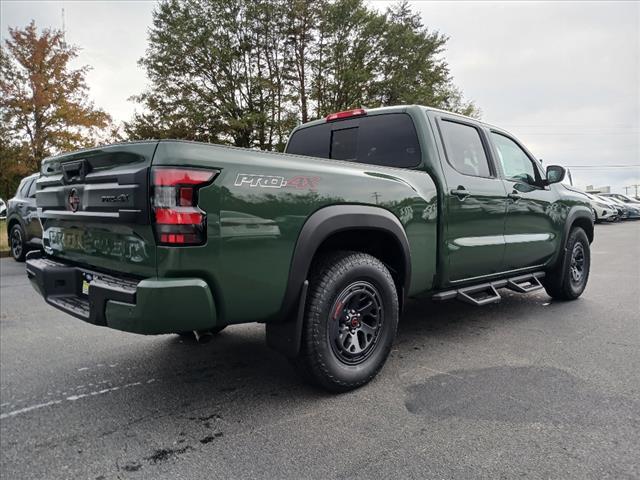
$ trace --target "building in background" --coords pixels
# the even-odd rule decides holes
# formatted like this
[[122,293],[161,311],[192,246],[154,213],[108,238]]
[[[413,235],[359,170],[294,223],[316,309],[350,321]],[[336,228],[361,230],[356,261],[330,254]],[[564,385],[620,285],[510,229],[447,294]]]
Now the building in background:
[[610,193],[611,193],[611,187],[609,186],[594,187],[593,185],[587,185],[585,189],[586,192],[591,194]]

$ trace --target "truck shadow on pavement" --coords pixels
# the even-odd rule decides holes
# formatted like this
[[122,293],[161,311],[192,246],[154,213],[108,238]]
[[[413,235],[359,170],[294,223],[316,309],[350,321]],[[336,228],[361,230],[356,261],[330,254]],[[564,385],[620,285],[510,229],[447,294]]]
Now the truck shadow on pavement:
[[[577,412],[577,405],[590,405],[590,410],[598,411],[599,424],[604,416],[612,420],[622,404],[633,410],[639,409],[637,404],[630,405],[627,399],[610,397],[598,393],[586,382],[563,370],[549,367],[505,365],[494,367],[442,372],[426,372],[418,379],[400,379],[402,372],[417,367],[430,365],[430,356],[436,361],[438,352],[429,352],[429,347],[437,344],[444,348],[452,348],[460,342],[478,341],[477,336],[488,335],[505,328],[525,328],[544,336],[544,327],[539,321],[554,322],[561,321],[564,308],[573,308],[566,304],[553,304],[545,294],[525,296],[506,294],[502,303],[479,309],[473,306],[454,302],[439,304],[426,300],[411,301],[400,323],[398,334],[390,360],[372,385],[363,389],[374,388],[377,382],[392,383],[395,390],[405,391],[405,408],[412,414],[436,417],[455,416],[480,419],[551,423],[567,420],[591,423],[597,416]],[[307,401],[322,401],[334,397],[303,383],[287,360],[266,346],[262,329],[242,327],[231,327],[205,345],[172,338],[165,343],[166,349],[149,363],[165,375],[162,388],[181,392],[182,408],[194,410],[215,403],[221,407],[243,404],[250,408],[273,408],[269,403],[298,403],[302,409]],[[554,314],[545,310],[550,304],[560,311]],[[601,409],[603,404],[609,404],[610,408]]]
[[[207,343],[201,344],[175,336],[168,337],[159,349],[149,353],[148,364],[154,366],[158,374],[166,378],[167,388],[176,389],[195,387],[224,394],[239,393],[243,395],[279,397],[285,388],[288,398],[309,398],[331,396],[314,387],[303,384],[289,361],[266,346],[263,329],[253,326],[231,326]],[[392,357],[400,363],[392,365],[388,361],[380,376],[393,375],[392,368],[404,369],[404,355],[421,348],[428,342],[456,342],[465,337],[487,333],[487,329],[500,328],[504,323],[523,322],[535,323],[537,315],[535,309],[543,310],[542,302],[549,303],[547,296],[514,296],[506,296],[503,303],[479,309],[473,306],[455,302],[439,304],[426,300],[411,301],[401,319]],[[427,362],[430,352],[422,352],[420,362]]]

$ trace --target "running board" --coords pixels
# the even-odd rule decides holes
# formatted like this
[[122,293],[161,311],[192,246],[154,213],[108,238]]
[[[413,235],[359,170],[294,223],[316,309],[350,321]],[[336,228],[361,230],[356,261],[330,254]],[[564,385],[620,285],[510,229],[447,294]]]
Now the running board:
[[540,278],[544,277],[544,272],[538,272],[538,274],[533,274],[516,277],[512,278],[507,281],[507,288],[508,288],[518,293],[529,293],[544,288],[540,281]]
[[499,302],[501,297],[497,290],[501,288],[508,288],[513,291],[520,293],[529,293],[544,288],[539,280],[545,276],[545,272],[535,272],[535,273],[523,275],[506,279],[469,286],[437,293],[432,296],[433,300],[437,302],[455,299],[477,306],[482,306]]

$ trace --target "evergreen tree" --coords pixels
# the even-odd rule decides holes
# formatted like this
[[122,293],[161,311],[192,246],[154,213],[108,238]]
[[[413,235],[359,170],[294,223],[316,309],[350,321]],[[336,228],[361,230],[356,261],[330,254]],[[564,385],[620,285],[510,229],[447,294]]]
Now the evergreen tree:
[[144,106],[124,128],[130,138],[183,138],[271,150],[284,148],[288,132],[299,122],[305,122],[332,112],[361,106],[368,107],[399,104],[423,104],[478,115],[474,104],[464,100],[461,92],[453,83],[443,55],[447,37],[428,30],[405,1],[381,13],[366,6],[362,0],[162,0],[155,12],[146,55],[140,61],[151,81],[151,88],[134,98]]

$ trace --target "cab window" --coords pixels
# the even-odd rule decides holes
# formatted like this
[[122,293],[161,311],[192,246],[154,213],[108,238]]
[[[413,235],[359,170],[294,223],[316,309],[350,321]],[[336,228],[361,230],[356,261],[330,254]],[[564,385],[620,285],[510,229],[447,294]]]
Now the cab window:
[[524,151],[512,140],[505,136],[495,132],[491,132],[491,136],[497,152],[498,160],[502,168],[505,177],[508,179],[525,182],[532,185],[538,184],[539,173],[534,163]]
[[478,130],[473,126],[447,120],[442,120],[440,125],[446,156],[451,166],[464,175],[483,177],[492,177],[491,172],[485,150]]
[[296,154],[376,165],[407,168],[416,167],[421,162],[421,153],[418,137],[411,117],[405,113],[389,113],[389,114],[365,116],[347,120],[325,123],[299,129],[292,136],[287,146],[286,153]]

